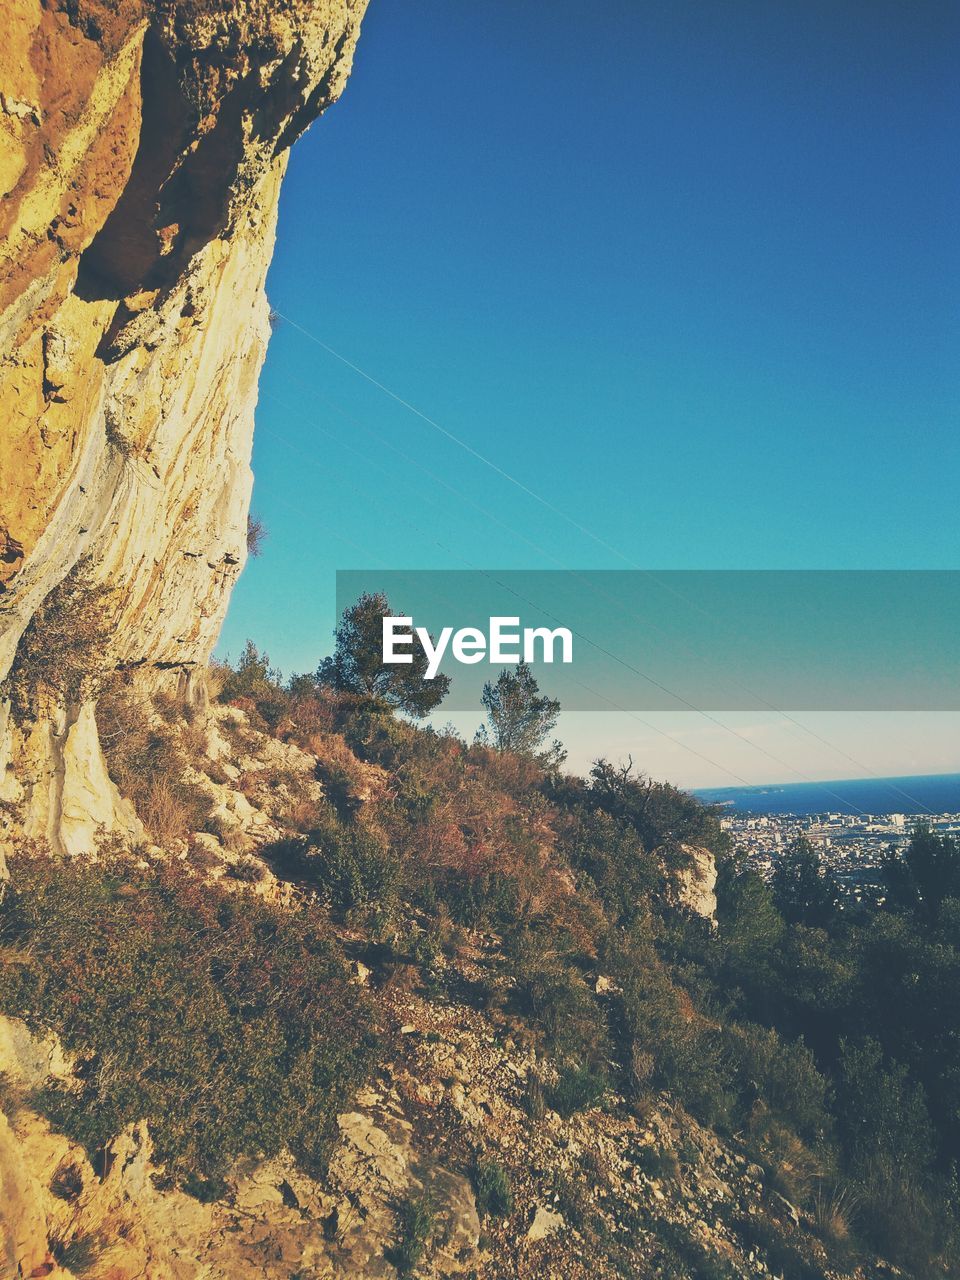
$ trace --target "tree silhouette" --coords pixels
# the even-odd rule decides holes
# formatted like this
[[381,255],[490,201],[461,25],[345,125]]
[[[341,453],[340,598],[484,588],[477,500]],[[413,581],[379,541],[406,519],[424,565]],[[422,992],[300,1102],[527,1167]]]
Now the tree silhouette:
[[835,916],[839,899],[839,887],[832,873],[823,867],[820,856],[806,837],[800,836],[789,847],[776,864],[771,883],[775,905],[780,913],[788,923],[798,923],[816,927],[825,927]]
[[425,677],[429,659],[415,634],[411,650],[412,662],[408,664],[384,664],[382,653],[382,618],[398,615],[384,593],[364,593],[354,605],[344,610],[335,633],[336,641],[334,654],[323,661],[317,671],[317,682],[349,692],[378,699],[417,718],[421,718],[437,707],[449,690],[450,678],[439,674],[429,681]]
[[491,741],[496,748],[533,758],[548,767],[558,767],[567,755],[561,743],[556,740],[545,750],[543,744],[555,726],[560,710],[560,701],[541,695],[537,681],[528,665],[521,661],[513,671],[503,669],[495,683],[485,682],[481,700],[487,715],[487,724],[478,732],[478,742]]

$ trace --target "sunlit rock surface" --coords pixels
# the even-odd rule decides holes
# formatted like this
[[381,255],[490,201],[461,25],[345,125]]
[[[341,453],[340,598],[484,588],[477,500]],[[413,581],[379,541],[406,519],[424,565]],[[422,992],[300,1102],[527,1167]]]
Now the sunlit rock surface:
[[[0,678],[27,681],[16,662],[19,640],[40,606],[71,574],[104,623],[96,668],[133,667],[145,682],[191,688],[191,674],[212,649],[244,558],[254,406],[270,325],[263,285],[273,247],[279,189],[289,143],[341,93],[347,79],[365,0],[144,2],[12,0],[6,7],[0,67],[0,246]],[[64,850],[82,847],[95,826],[126,828],[130,820],[107,789],[86,689],[75,703],[4,715],[0,727],[1,798],[19,807],[23,828]]]

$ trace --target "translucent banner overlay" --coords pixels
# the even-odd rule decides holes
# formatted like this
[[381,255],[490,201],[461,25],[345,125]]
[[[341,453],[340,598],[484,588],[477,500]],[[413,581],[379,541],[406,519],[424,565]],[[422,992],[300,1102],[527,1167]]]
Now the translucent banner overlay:
[[[561,643],[554,643],[554,663],[543,662],[543,642],[537,642],[531,666],[542,689],[569,710],[819,710],[960,711],[960,571],[704,571],[346,570],[337,573],[338,614],[366,593],[384,593],[394,616],[412,617],[412,627],[425,627],[436,642],[444,628],[453,628],[438,670],[453,682],[442,707],[454,711],[479,709],[482,686],[509,663],[489,661],[489,645],[482,661],[467,666],[454,658],[455,633],[469,627],[489,638],[492,618],[519,619],[509,630],[566,628],[572,637],[572,663],[561,663]],[[464,649],[477,653],[476,636]]]

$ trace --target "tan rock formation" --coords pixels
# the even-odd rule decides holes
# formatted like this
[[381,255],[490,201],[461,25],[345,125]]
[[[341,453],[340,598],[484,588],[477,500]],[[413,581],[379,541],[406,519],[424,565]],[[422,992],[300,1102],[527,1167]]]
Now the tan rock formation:
[[688,864],[676,873],[676,892],[679,903],[691,911],[711,921],[716,922],[717,899],[715,890],[718,876],[714,855],[707,849],[682,843],[680,849]]
[[46,1222],[41,1208],[39,1188],[26,1166],[21,1147],[4,1114],[0,1113],[0,1262],[3,1276],[12,1276],[38,1274],[47,1257],[47,1241]]
[[[397,1238],[397,1205],[405,1196],[428,1195],[436,1213],[436,1239],[430,1274],[451,1277],[473,1270],[481,1227],[469,1180],[414,1147],[412,1124],[368,1089],[362,1109],[338,1117],[340,1135],[323,1185],[303,1174],[287,1154],[260,1163],[232,1178],[228,1195],[209,1205],[161,1184],[146,1123],[128,1126],[110,1146],[108,1156],[95,1171],[83,1149],[55,1131],[27,1105],[0,1107],[0,1277],[67,1274],[43,1269],[53,1240],[87,1239],[97,1242],[97,1274],[115,1280],[234,1280],[249,1276],[283,1280],[297,1274],[331,1280],[394,1280],[398,1272],[388,1259]],[[20,1093],[70,1075],[54,1039],[35,1040],[20,1021],[0,1017],[0,1071]],[[76,1191],[65,1199],[50,1187],[67,1170],[71,1173]]]
[[[272,252],[279,189],[289,143],[342,92],[366,0],[307,0],[297,5],[227,0],[10,0],[0,55],[0,229],[0,671],[8,701],[0,721],[1,799],[21,806],[25,830],[69,851],[88,845],[96,828],[128,827],[131,819],[105,784],[92,704],[98,671],[135,667],[143,680],[192,690],[191,673],[207,659],[219,631],[230,590],[244,562],[254,405],[270,327],[263,282]],[[38,650],[52,624],[66,637],[65,666],[75,677],[38,702],[33,696],[36,675],[22,659],[24,631],[33,626]],[[94,621],[100,638],[70,666],[69,636],[90,637]]]

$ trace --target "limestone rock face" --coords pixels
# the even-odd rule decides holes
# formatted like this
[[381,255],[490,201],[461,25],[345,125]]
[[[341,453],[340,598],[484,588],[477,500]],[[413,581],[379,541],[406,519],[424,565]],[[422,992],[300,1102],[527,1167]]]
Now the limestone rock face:
[[688,860],[688,865],[678,872],[676,878],[676,892],[679,903],[704,918],[715,922],[717,906],[716,885],[718,876],[716,862],[713,854],[706,848],[684,844],[679,847]]
[[[0,63],[0,347],[0,669],[8,704],[0,729],[3,800],[24,806],[24,828],[64,849],[83,844],[96,825],[123,826],[127,820],[104,787],[93,709],[82,709],[95,690],[84,669],[134,668],[144,681],[191,688],[190,674],[209,657],[244,558],[254,406],[270,329],[263,285],[273,246],[279,189],[289,145],[344,89],[366,0],[118,0],[11,0],[6,8]],[[40,709],[19,707],[17,695],[33,676],[18,659],[23,635],[67,581],[73,606],[97,613],[100,641],[76,661],[74,685]],[[87,635],[91,619],[79,616],[60,629]]]
[[0,1251],[2,1274],[11,1276],[36,1274],[47,1258],[46,1224],[41,1206],[39,1189],[27,1168],[18,1142],[5,1115],[0,1112]]

